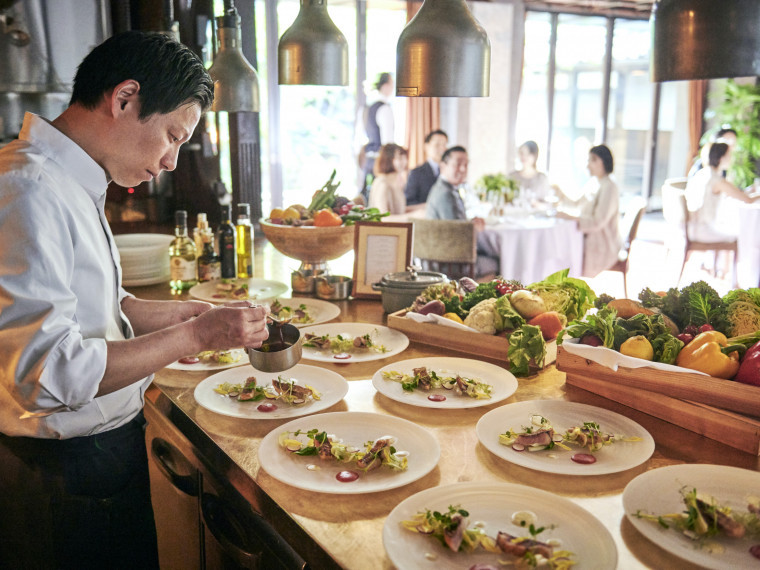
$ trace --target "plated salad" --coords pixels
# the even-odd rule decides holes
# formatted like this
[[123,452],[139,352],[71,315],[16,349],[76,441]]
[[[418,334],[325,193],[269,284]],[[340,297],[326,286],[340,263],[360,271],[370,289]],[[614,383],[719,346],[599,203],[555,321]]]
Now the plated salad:
[[495,564],[478,564],[470,569],[485,570],[497,569],[505,565],[527,568],[534,568],[538,567],[565,570],[576,564],[574,553],[560,548],[559,541],[553,540],[545,542],[538,540],[538,536],[548,528],[555,527],[536,526],[535,515],[527,511],[520,511],[512,514],[512,523],[528,531],[529,536],[518,536],[499,530],[495,538],[490,536],[478,522],[468,526],[469,512],[458,505],[449,505],[448,511],[443,512],[427,510],[416,513],[411,519],[402,521],[403,527],[410,531],[430,536],[440,542],[443,547],[455,552],[471,553],[481,550],[501,555],[509,554],[510,560],[495,559]]
[[[619,441],[641,441],[640,437],[629,437],[604,432],[598,423],[593,421],[585,421],[566,429],[564,432],[556,431],[549,420],[540,414],[532,414],[528,425],[516,430],[511,428],[499,435],[499,443],[506,446],[510,446],[515,451],[520,452],[527,451],[532,452],[550,450],[557,448],[568,451],[572,450],[572,446],[576,446],[591,453],[595,453],[612,444]],[[585,453],[577,453],[570,458],[577,463],[595,463],[595,456]]]
[[[390,371],[382,371],[382,377],[387,380],[399,382],[404,391],[411,392],[418,390],[429,391],[442,388],[452,392],[457,395],[478,399],[491,399],[492,386],[478,379],[464,377],[456,373],[450,373],[446,371],[429,370],[425,367],[413,368],[412,374]],[[428,397],[432,399],[433,395]]]
[[239,282],[233,279],[221,279],[216,285],[216,289],[213,298],[239,300],[247,300],[257,295],[250,296],[249,285],[247,282]]
[[288,319],[294,324],[308,324],[314,322],[314,318],[306,304],[301,303],[297,306],[284,305],[278,300],[274,300],[270,306],[270,313],[279,320],[284,320]]
[[183,364],[194,364],[198,363],[219,364],[232,364],[240,361],[245,353],[242,349],[234,349],[232,350],[225,350],[203,351],[195,355],[187,356],[180,359],[177,361]]
[[350,335],[342,334],[332,335],[326,334],[321,336],[310,333],[305,333],[303,346],[326,351],[328,350],[335,354],[346,354],[358,351],[368,351],[380,353],[388,352],[388,349],[383,345],[376,343],[373,338],[375,331],[366,334],[354,337]]
[[292,405],[301,405],[314,400],[320,400],[321,394],[312,387],[307,385],[300,386],[295,379],[288,379],[281,376],[271,381],[271,385],[267,386],[259,385],[255,377],[251,376],[245,382],[238,384],[224,382],[213,388],[215,392],[242,402],[255,402],[265,400],[277,400]]

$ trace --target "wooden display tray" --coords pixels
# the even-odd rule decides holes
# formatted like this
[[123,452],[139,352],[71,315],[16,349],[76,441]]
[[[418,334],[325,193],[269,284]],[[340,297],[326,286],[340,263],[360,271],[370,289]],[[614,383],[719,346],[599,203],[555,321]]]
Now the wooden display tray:
[[[508,354],[509,342],[505,337],[461,330],[452,327],[429,323],[421,323],[405,317],[407,311],[404,309],[387,315],[387,326],[404,332],[411,340],[422,343],[497,360],[508,361]],[[544,365],[547,366],[555,361],[557,356],[557,348],[556,341],[547,342],[547,352]]]
[[557,358],[557,368],[566,373],[566,382],[709,438],[754,455],[760,454],[760,388],[697,374],[670,372],[647,368],[630,368],[620,367],[616,371],[580,356],[574,355],[559,347]]

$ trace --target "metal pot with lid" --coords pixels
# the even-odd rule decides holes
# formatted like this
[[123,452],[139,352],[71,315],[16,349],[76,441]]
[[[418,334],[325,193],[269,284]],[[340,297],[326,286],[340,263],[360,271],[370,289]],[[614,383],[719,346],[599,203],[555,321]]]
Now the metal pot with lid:
[[410,306],[419,295],[429,286],[446,282],[448,279],[446,275],[440,272],[420,271],[418,267],[409,266],[406,272],[396,272],[386,274],[379,283],[372,283],[373,290],[382,291],[382,298],[383,308],[386,313],[392,313]]

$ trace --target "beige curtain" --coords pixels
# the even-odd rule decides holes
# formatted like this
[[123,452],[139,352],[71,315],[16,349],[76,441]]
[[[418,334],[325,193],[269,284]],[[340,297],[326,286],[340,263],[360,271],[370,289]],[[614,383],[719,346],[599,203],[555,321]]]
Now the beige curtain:
[[[425,162],[424,145],[424,138],[431,131],[440,128],[440,102],[438,98],[418,97],[407,97],[406,137],[405,144],[409,153],[409,169],[413,168]],[[422,1],[407,0],[407,21],[411,20],[420,8]]]
[[703,133],[704,125],[704,117],[708,80],[691,80],[689,84],[688,122],[689,126],[689,153],[686,164],[685,173],[689,171],[695,157],[699,154],[700,148],[700,140]]

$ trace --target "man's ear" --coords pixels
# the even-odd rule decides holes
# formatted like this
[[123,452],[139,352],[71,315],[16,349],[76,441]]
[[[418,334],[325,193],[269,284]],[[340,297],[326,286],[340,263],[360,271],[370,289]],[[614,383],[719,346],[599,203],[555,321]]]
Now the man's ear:
[[121,114],[128,111],[130,106],[134,107],[133,111],[136,110],[139,114],[139,100],[138,95],[140,88],[139,81],[131,80],[126,80],[115,86],[110,96],[110,109],[113,116],[117,117]]

